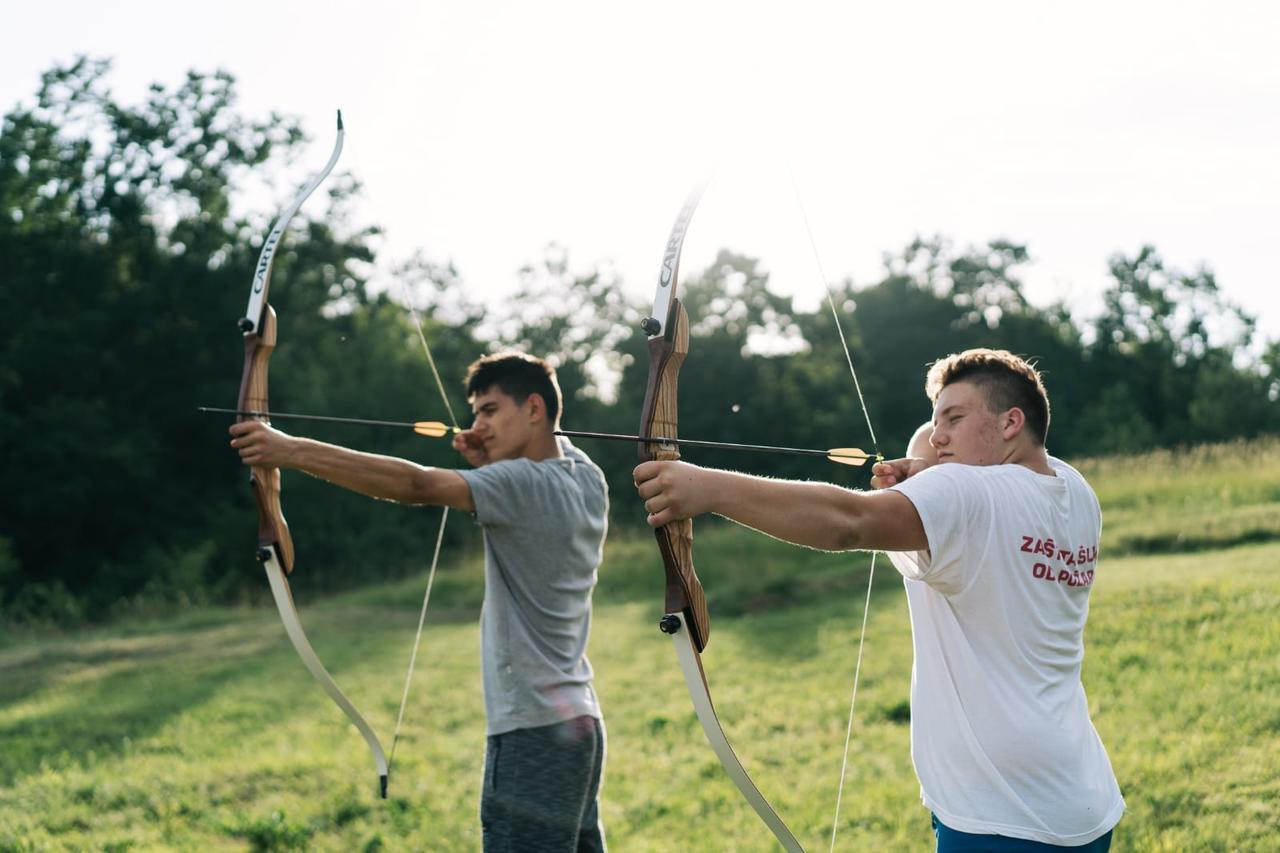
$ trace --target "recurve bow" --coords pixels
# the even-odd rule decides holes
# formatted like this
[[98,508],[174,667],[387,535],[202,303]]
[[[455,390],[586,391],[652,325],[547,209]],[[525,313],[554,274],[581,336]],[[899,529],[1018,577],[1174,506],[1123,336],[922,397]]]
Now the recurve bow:
[[[253,467],[249,478],[257,503],[259,520],[257,558],[263,565],[286,633],[306,667],[324,690],[354,724],[371,750],[378,773],[380,796],[387,798],[388,763],[383,749],[373,729],[338,686],[318,658],[303,629],[292,596],[287,576],[294,568],[294,548],[290,532],[282,511],[279,469]],[[301,191],[278,217],[263,246],[255,270],[247,310],[238,323],[244,338],[244,366],[236,410],[242,411],[270,412],[268,397],[268,362],[277,342],[277,319],[275,309],[268,303],[268,292],[276,252],[290,221],[307,199],[332,171],[342,151],[344,131],[339,111],[335,144],[327,164]]]
[[[692,520],[685,519],[654,530],[666,572],[665,613],[659,628],[671,636],[696,715],[715,754],[735,785],[786,850],[802,851],[799,841],[756,786],[731,747],[716,714],[700,657],[710,635],[710,620],[704,591],[692,561]],[[704,183],[690,195],[678,215],[665,248],[651,315],[641,325],[648,338],[649,376],[638,434],[645,438],[658,436],[677,440],[677,378],[689,348],[689,318],[677,295],[679,262],[685,235],[705,187]],[[673,460],[681,457],[675,444],[652,444],[647,442],[638,444],[640,460]]]

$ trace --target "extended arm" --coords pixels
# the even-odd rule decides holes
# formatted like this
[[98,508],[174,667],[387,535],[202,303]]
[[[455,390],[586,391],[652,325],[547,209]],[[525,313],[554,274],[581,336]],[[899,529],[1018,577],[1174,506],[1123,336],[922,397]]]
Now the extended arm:
[[371,497],[414,505],[442,505],[471,512],[475,509],[470,490],[463,478],[454,471],[423,466],[400,458],[362,452],[309,439],[290,436],[258,421],[247,421],[231,426],[232,444],[246,465],[295,469]]
[[868,549],[901,551],[926,549],[928,545],[919,516],[909,500],[895,491],[859,492],[824,483],[776,480],[733,472],[702,468],[679,462],[646,462],[635,468],[635,481],[648,513],[648,523],[655,528],[678,519],[712,512],[791,543],[829,551]]

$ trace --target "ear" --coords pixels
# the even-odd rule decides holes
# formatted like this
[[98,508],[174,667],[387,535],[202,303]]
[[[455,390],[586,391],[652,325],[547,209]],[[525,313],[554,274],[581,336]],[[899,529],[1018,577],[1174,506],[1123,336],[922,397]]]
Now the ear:
[[541,395],[537,393],[530,393],[525,404],[528,408],[529,416],[529,422],[532,424],[540,424],[546,420],[547,411],[545,401]]
[[1021,433],[1026,423],[1026,416],[1021,408],[1014,407],[1001,414],[1000,422],[1003,439],[1007,441],[1012,440]]

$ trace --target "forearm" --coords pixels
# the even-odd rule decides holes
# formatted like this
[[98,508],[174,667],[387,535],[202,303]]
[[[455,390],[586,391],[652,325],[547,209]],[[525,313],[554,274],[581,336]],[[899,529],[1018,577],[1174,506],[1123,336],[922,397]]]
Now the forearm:
[[866,495],[827,483],[776,480],[728,471],[707,470],[712,499],[710,511],[779,539],[820,550],[839,551],[862,547],[865,522],[864,503]]
[[441,503],[432,487],[433,474],[436,470],[394,457],[362,452],[305,438],[293,438],[290,443],[286,467],[298,470],[353,491],[375,498],[416,505]]

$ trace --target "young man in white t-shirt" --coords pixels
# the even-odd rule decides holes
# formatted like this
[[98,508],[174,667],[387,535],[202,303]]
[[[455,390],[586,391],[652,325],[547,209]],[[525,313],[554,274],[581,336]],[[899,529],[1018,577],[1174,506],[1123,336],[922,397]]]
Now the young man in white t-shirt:
[[646,462],[634,472],[652,527],[711,511],[789,542],[826,550],[884,549],[905,580],[916,654],[911,686],[912,752],[925,806],[931,810],[938,850],[1036,850],[1064,847],[1105,851],[1125,805],[1104,748],[1091,722],[1080,674],[1089,594],[1095,575],[1102,516],[1095,494],[1077,470],[1047,454],[1044,443],[1050,418],[1047,394],[1034,367],[1009,352],[977,349],[944,358],[930,369],[925,389],[934,407],[932,423],[918,432],[907,457],[873,466],[873,492],[852,491],[829,484],[774,480],[673,462]]

